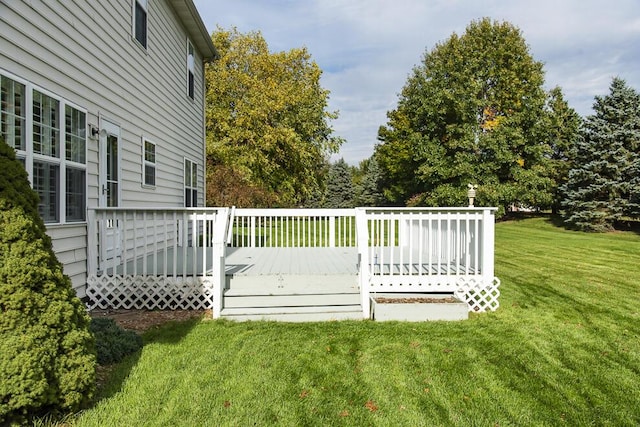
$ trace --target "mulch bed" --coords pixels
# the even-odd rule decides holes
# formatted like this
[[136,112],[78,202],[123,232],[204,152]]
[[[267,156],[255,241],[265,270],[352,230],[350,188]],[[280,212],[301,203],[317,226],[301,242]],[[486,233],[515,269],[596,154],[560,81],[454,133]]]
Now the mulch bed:
[[177,321],[177,322],[189,320],[195,318],[211,318],[211,310],[152,310],[130,309],[110,309],[104,310],[96,309],[90,311],[90,317],[106,317],[114,319],[116,323],[124,329],[132,330],[138,333],[142,333],[152,328],[171,321]]

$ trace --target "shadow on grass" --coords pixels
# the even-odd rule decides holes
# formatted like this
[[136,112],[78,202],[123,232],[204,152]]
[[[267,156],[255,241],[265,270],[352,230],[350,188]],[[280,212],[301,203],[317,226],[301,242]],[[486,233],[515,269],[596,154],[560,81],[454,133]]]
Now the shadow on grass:
[[126,357],[119,363],[112,365],[102,366],[98,366],[97,370],[98,374],[98,385],[95,398],[92,406],[96,406],[99,402],[110,398],[122,390],[125,383],[131,372],[135,368],[141,357],[145,346],[156,343],[163,344],[178,344],[202,319],[205,315],[182,321],[169,321],[159,326],[155,326],[142,334],[144,344],[142,349]]

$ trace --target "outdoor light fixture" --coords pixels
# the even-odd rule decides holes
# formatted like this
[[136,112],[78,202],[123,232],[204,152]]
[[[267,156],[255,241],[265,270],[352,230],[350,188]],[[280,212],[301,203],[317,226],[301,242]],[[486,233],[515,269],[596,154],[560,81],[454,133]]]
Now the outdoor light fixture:
[[106,130],[104,129],[100,130],[97,125],[90,124],[90,134],[92,138],[97,139],[98,137],[102,137],[106,136]]
[[469,207],[474,207],[474,200],[476,196],[476,190],[478,186],[470,183],[468,185],[468,190],[467,195],[469,199]]

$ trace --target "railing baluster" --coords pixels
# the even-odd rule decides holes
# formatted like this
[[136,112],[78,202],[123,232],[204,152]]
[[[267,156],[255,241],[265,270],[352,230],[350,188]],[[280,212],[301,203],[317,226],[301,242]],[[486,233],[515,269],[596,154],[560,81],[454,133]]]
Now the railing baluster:
[[127,213],[123,211],[122,218],[123,216],[122,223],[122,273],[123,277],[127,276],[128,253],[127,248],[127,231],[128,227],[127,220]]
[[142,240],[143,244],[142,251],[142,272],[143,276],[147,276],[147,255],[148,239],[147,212],[143,210],[142,215]]
[[138,267],[137,263],[138,255],[138,249],[137,245],[138,239],[138,211],[134,211],[133,216],[133,239],[132,243],[133,253],[132,262],[133,272],[133,276],[138,276]]
[[[207,233],[208,224],[209,220],[209,216],[206,211],[202,212],[203,231],[202,254],[202,267],[201,274],[204,280],[207,276],[206,272],[207,270],[207,252],[209,247],[208,240],[210,238]],[[195,279],[195,273],[194,276]]]
[[172,226],[174,227],[175,231],[174,230],[175,235],[173,239],[172,267],[172,275],[175,280],[178,276],[177,271],[178,243],[178,240],[180,236],[179,226],[180,227],[179,221],[177,215],[177,211],[173,211],[172,216]]

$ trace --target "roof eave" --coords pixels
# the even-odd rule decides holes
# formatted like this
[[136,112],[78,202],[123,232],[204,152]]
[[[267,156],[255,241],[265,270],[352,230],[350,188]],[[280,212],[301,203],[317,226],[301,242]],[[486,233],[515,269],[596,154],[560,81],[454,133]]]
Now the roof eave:
[[192,42],[203,56],[204,61],[210,62],[218,58],[219,55],[203,22],[192,0],[169,0],[169,2],[182,22]]

